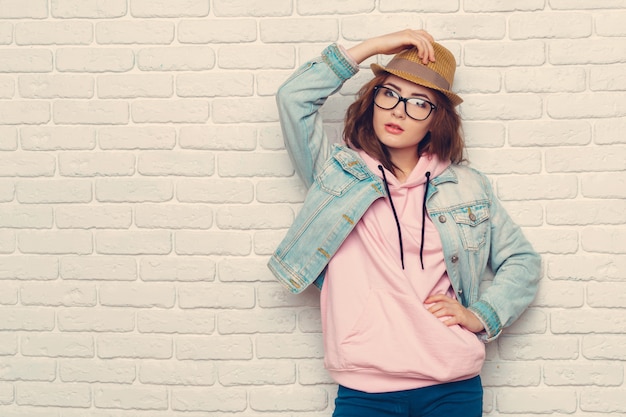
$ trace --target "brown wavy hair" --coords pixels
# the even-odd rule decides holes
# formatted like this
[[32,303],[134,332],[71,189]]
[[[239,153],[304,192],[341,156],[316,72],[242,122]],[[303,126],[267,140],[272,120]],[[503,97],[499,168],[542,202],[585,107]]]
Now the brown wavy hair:
[[[390,75],[386,73],[382,73],[363,85],[356,95],[356,99],[347,110],[344,123],[343,140],[349,147],[362,150],[377,160],[390,171],[395,173],[396,167],[392,162],[387,148],[376,136],[373,126],[373,120],[374,104],[373,99],[375,86],[383,84]],[[441,161],[449,160],[453,163],[460,163],[465,161],[464,154],[465,145],[461,129],[461,119],[456,109],[447,97],[436,90],[431,91],[436,95],[437,109],[429,116],[432,118],[429,131],[419,144],[417,151],[419,156],[425,153],[436,155]]]

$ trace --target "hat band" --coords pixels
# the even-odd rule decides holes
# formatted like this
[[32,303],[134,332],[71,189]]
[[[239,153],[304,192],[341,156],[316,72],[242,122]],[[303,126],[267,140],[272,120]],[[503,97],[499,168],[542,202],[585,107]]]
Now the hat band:
[[394,58],[389,63],[386,68],[405,72],[419,77],[427,81],[444,90],[449,90],[450,86],[449,82],[439,74],[433,70],[423,65],[401,58]]

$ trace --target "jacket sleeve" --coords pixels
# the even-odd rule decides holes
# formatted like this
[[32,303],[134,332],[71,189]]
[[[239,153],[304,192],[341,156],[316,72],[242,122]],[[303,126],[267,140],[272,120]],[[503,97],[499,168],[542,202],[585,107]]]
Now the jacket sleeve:
[[489,262],[494,274],[493,282],[486,290],[482,292],[477,302],[468,307],[477,315],[485,327],[485,333],[481,338],[487,342],[494,340],[499,336],[504,328],[512,324],[526,309],[534,299],[541,275],[541,259],[538,253],[534,251],[530,243],[523,234],[519,226],[513,222],[495,195],[488,179],[481,174],[485,188],[491,202],[490,210],[491,216],[491,235],[489,253]]
[[319,110],[329,96],[338,91],[346,80],[358,72],[358,67],[341,47],[333,43],[323,51],[322,56],[304,64],[279,87],[276,98],[281,127],[286,148],[297,172],[308,189],[313,182],[316,174],[329,156],[330,146],[323,125]]

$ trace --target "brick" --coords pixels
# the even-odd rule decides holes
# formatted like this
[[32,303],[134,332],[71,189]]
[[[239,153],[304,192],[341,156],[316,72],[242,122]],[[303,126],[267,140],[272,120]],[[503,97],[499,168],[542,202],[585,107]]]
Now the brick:
[[171,75],[157,74],[117,74],[113,75],[100,75],[97,80],[98,94],[99,98],[115,98],[113,99],[146,97],[153,98],[167,98],[173,96],[173,80]]
[[1,322],[0,327],[3,331],[10,330],[43,331],[51,331],[54,327],[54,313],[52,309],[40,308],[41,309],[25,308],[3,308],[0,312]]
[[168,406],[168,394],[166,388],[162,387],[122,387],[102,385],[94,389],[94,405],[99,408],[113,409],[140,410],[167,410]]
[[[605,39],[591,38],[589,39],[563,40],[555,40],[551,42],[548,55],[550,64],[561,65],[584,64],[606,64],[626,62],[626,48],[621,47],[623,40],[619,39]],[[585,50],[586,54],[579,54],[580,50]]]
[[254,187],[252,182],[248,180],[228,179],[188,179],[177,184],[177,199],[182,202],[225,203],[249,203],[253,201],[254,195]]
[[543,208],[542,204],[535,202],[531,202],[525,203],[516,201],[514,202],[505,202],[503,205],[509,215],[515,223],[524,228],[533,226],[536,227],[542,226],[544,221]]
[[248,336],[234,335],[236,336],[184,337],[177,338],[176,349],[176,358],[180,360],[250,360],[253,356],[252,344],[251,340]]
[[602,148],[559,148],[558,152],[550,149],[546,150],[545,155],[546,170],[549,172],[583,172],[606,171],[623,171],[626,167],[626,147],[612,146],[610,150],[606,147]]
[[594,252],[620,254],[624,253],[624,242],[626,242],[626,229],[611,227],[585,227],[581,233],[581,245],[584,250],[588,252]]
[[137,67],[143,71],[195,71],[212,69],[215,64],[215,55],[213,49],[208,47],[191,46],[189,47],[172,47],[150,48],[140,49],[137,53]]
[[315,359],[310,360],[298,360],[298,382],[303,385],[333,384],[334,383],[324,368],[323,360]]
[[42,229],[51,228],[53,223],[53,213],[51,208],[40,206],[27,207],[21,206],[2,206],[0,209],[0,227],[13,228],[19,228]]
[[221,17],[242,16],[267,17],[286,16],[290,16],[293,12],[291,0],[276,0],[269,2],[262,0],[215,0],[213,3],[213,13],[217,16]]
[[553,95],[547,99],[547,112],[550,117],[557,119],[570,119],[606,117],[621,117],[626,116],[626,105],[622,105],[621,102],[624,96],[622,92],[597,92],[593,93],[567,94]]
[[85,384],[65,384],[53,383],[53,384],[41,382],[37,383],[31,382],[17,385],[16,390],[16,404],[21,405],[43,406],[56,407],[70,407],[89,408],[91,404],[91,390],[89,385]]
[[285,45],[237,45],[235,46],[221,47],[218,51],[218,57],[219,67],[223,69],[248,69],[252,70],[261,69],[289,69],[293,68],[295,60],[295,53],[293,47]]
[[40,19],[48,17],[48,0],[33,0],[25,3],[25,2],[17,0],[0,0],[0,18],[13,18],[17,19],[24,18]]
[[116,125],[123,124],[127,124],[129,120],[129,108],[127,103],[111,100],[93,100],[85,102],[68,100],[53,103],[53,118],[55,123],[60,124],[112,124]]
[[221,260],[218,266],[218,274],[221,282],[246,282],[269,281],[274,282],[275,278],[266,266],[266,261],[263,259],[253,259],[243,258],[239,259],[233,258]]
[[102,280],[131,281],[137,279],[137,268],[136,263],[133,257],[100,256],[80,257],[70,257],[62,257],[60,270],[62,279],[77,280]]
[[203,19],[201,20],[182,20],[178,25],[178,39],[179,43],[200,44],[235,43],[254,42],[257,38],[257,22],[253,19],[217,19],[209,20]]
[[18,351],[18,344],[17,333],[7,333],[0,341],[0,356],[16,355]]
[[320,313],[318,307],[313,309],[306,309],[302,311],[298,315],[298,328],[304,333],[322,333],[322,322]]
[[410,3],[400,0],[380,0],[379,8],[381,12],[423,12],[444,13],[455,12],[459,10],[459,0],[444,0],[432,3],[430,2],[426,3],[422,2]]
[[149,284],[142,283],[138,284],[134,283],[117,283],[113,284],[109,283],[100,285],[99,290],[99,301],[102,306],[115,307],[156,308],[172,308],[175,303],[176,293],[175,288],[170,284],[151,283]]
[[128,360],[114,360],[80,359],[65,359],[59,361],[59,376],[61,381],[66,382],[108,383],[129,384],[135,381],[135,362]]
[[623,275],[621,272],[626,265],[626,257],[613,255],[609,256],[597,255],[586,255],[567,256],[549,259],[547,263],[547,276],[552,279],[559,280],[568,280],[587,281],[591,280],[606,281],[616,281],[622,279]]
[[59,273],[58,261],[56,257],[40,256],[32,256],[12,255],[8,257],[2,257],[2,263],[0,263],[0,279],[39,280],[53,280],[57,278]]
[[171,252],[172,248],[172,240],[170,231],[153,230],[155,231],[97,231],[95,238],[95,247],[97,253],[111,255],[124,255],[167,254]]
[[143,281],[215,281],[215,263],[212,259],[178,256],[174,257],[142,257],[140,261],[140,274]]
[[317,19],[309,18],[293,18],[288,20],[280,19],[265,19],[260,21],[260,37],[262,42],[267,43],[308,42],[335,42],[338,38],[339,32],[338,23],[336,19],[321,18]]
[[502,359],[523,361],[544,359],[545,360],[558,360],[575,359],[579,356],[578,338],[574,336],[562,336],[525,335],[521,336],[506,336],[499,339],[499,349]]
[[426,20],[426,28],[431,35],[437,39],[464,39],[473,40],[480,39],[499,40],[504,39],[506,32],[506,21],[504,16],[495,14],[489,15],[468,15],[460,15],[447,15],[428,17]]
[[66,229],[89,229],[93,228],[116,229],[125,229],[129,228],[132,222],[132,212],[130,207],[123,207],[108,205],[101,205],[93,206],[67,206],[55,208],[55,220],[57,228]]
[[230,73],[200,74],[182,74],[177,77],[176,84],[176,92],[179,97],[229,97],[242,96],[240,97],[252,96],[254,91],[254,78],[252,74],[248,73]]
[[96,73],[107,72],[125,72],[130,70],[134,67],[135,61],[134,53],[132,49],[113,48],[61,48],[56,50],[56,69],[62,72],[92,72]]
[[626,90],[626,81],[620,76],[626,69],[626,65],[619,65],[614,64],[607,66],[595,66],[590,69],[589,84],[592,91],[622,91]]
[[6,22],[0,22],[0,45],[7,45],[12,43],[13,41],[13,26],[12,24],[5,21]]
[[39,98],[43,99],[64,98],[92,98],[94,94],[94,81],[92,77],[79,75],[69,75],[64,74],[60,75],[24,75],[19,77],[18,82],[18,88],[21,96],[25,98]]
[[[157,21],[107,21],[97,23],[95,28],[96,40],[99,44],[171,44],[174,40],[174,24],[171,22]],[[131,2],[131,5],[135,3]]]
[[162,202],[171,200],[173,196],[173,185],[171,181],[167,179],[136,179],[101,179],[96,181],[95,195],[97,200],[101,202]]
[[498,362],[486,362],[481,373],[482,384],[487,387],[513,387],[538,386],[541,381],[541,368],[539,364],[529,363],[505,362],[496,361]]
[[497,150],[480,149],[475,151],[469,149],[467,153],[469,158],[472,162],[472,166],[486,174],[537,174],[541,172],[542,168],[542,156],[540,151],[536,150],[517,149]]
[[93,252],[92,241],[92,234],[88,231],[21,231],[17,237],[18,248],[22,253],[29,254],[89,254]]
[[587,13],[550,12],[536,13],[520,13],[512,15],[509,20],[509,35],[511,39],[552,38],[565,38],[572,39],[589,37],[592,32],[592,16]]
[[591,333],[614,334],[624,334],[626,327],[626,317],[623,315],[615,314],[615,309],[601,308],[596,308],[592,309],[566,310],[551,312],[550,328],[553,334],[586,334]]
[[97,0],[51,0],[51,13],[53,17],[60,18],[115,18],[124,16],[127,12],[126,4],[126,0],[111,0],[104,3]]
[[250,406],[253,410],[260,411],[270,411],[287,410],[299,412],[310,411],[323,411],[328,405],[328,393],[321,387],[284,388],[280,387],[264,387],[251,390],[250,395]]
[[530,41],[470,43],[464,46],[465,55],[464,60],[465,64],[472,67],[476,66],[478,67],[487,66],[491,67],[524,66],[537,66],[545,64],[545,44],[541,41],[528,40]]
[[542,98],[538,95],[520,94],[511,94],[502,95],[488,95],[468,94],[464,96],[464,102],[460,106],[462,116],[468,120],[531,120],[541,118],[543,110]]
[[538,146],[562,146],[585,145],[590,143],[592,137],[591,126],[588,121],[578,121],[574,120],[560,121],[546,121],[539,120],[535,121],[513,121],[508,124],[508,141],[511,146],[527,146],[531,147]]
[[521,412],[527,414],[554,413],[573,414],[577,408],[577,396],[575,391],[568,389],[547,389],[543,387],[512,390],[513,389],[503,389],[498,391],[496,400],[498,411],[504,413]]
[[455,76],[454,88],[453,90],[459,94],[486,93],[498,93],[501,89],[501,76],[500,71],[496,70],[472,68],[468,68]]
[[247,397],[246,390],[241,388],[221,388],[208,390],[204,389],[176,388],[171,390],[171,397],[172,409],[176,411],[186,411],[233,412],[239,412],[244,411],[247,407]]
[[583,225],[606,224],[615,224],[617,225],[626,223],[626,201],[622,200],[607,200],[605,201],[599,200],[563,202],[548,202],[546,205],[546,219],[548,224],[555,225]]
[[530,308],[523,313],[518,320],[514,322],[511,326],[507,328],[507,334],[514,335],[541,334],[545,334],[549,326],[548,321],[548,315],[541,310]]
[[154,151],[152,152],[145,152],[140,155],[138,160],[137,167],[138,172],[142,175],[149,176],[188,176],[192,177],[211,176],[214,172],[214,154],[209,152],[196,151],[192,152],[176,152],[168,151],[164,152]]
[[49,21],[45,22],[29,22],[17,23],[15,26],[15,41],[17,45],[88,45],[92,43],[93,39],[93,27],[90,22],[82,21],[70,21],[52,22]]
[[40,359],[4,358],[0,358],[0,380],[5,381],[43,381],[52,382],[56,377],[56,362],[45,359]]
[[626,17],[626,13],[623,11],[616,11],[600,13],[594,15],[594,18],[596,33],[601,36],[626,36],[626,31],[621,23]]
[[148,359],[167,359],[172,358],[173,348],[173,343],[170,337],[138,335],[128,335],[124,336],[118,335],[99,335],[97,339],[98,357],[102,359],[123,358]]
[[213,121],[216,123],[252,123],[271,122],[279,120],[273,97],[263,97],[261,98],[242,98],[238,99],[220,98],[213,100]]
[[[0,76],[0,99],[12,99],[15,94],[15,83],[13,77],[6,75],[8,76]],[[0,28],[1,31],[1,25]]]
[[169,101],[153,100],[148,101],[144,100],[140,100],[132,102],[132,118],[135,123],[202,123],[207,121],[209,117],[209,101],[188,99],[181,99]]
[[41,101],[0,101],[0,125],[5,124],[10,125],[33,124],[42,124],[50,121],[50,107],[49,103]]
[[231,386],[250,385],[278,385],[293,384],[296,380],[296,368],[293,362],[278,360],[264,360],[253,363],[241,362],[223,362],[218,365],[219,380],[220,384],[227,387]]
[[90,181],[69,179],[67,180],[51,179],[49,180],[43,180],[21,181],[16,184],[16,197],[19,202],[24,203],[86,203],[92,201],[92,187]]
[[535,250],[540,253],[563,254],[569,254],[577,252],[579,245],[579,239],[578,232],[574,230],[560,229],[553,229],[544,228],[540,229],[528,229],[525,234],[531,243],[532,243]]
[[195,283],[182,285],[178,287],[178,303],[179,307],[184,309],[207,308],[232,309],[252,309],[255,305],[255,293],[254,288],[248,286],[233,284],[224,284],[217,286],[214,284],[205,284]]
[[494,123],[479,121],[466,121],[463,126],[466,146],[469,148],[474,147],[498,148],[503,146],[505,142],[505,129],[503,123]]
[[587,286],[587,304],[592,307],[622,308],[626,307],[626,283],[620,282],[590,282]]
[[211,206],[203,205],[195,205],[191,206],[187,205],[166,205],[144,204],[135,208],[135,223],[138,228],[161,228],[184,229],[208,229],[212,227],[213,221],[213,211]]
[[166,0],[130,0],[131,9],[130,9],[132,17],[200,17],[207,16],[209,12],[209,0],[181,0],[175,3],[170,2]]
[[14,197],[14,185],[12,181],[6,180],[0,180],[0,202],[8,202],[13,201]]
[[287,177],[293,175],[294,169],[289,157],[283,153],[225,153],[218,156],[218,171],[221,177]]
[[273,71],[258,71],[256,74],[256,92],[258,96],[275,96],[276,92],[280,86],[286,78],[286,74],[283,74],[283,72]]
[[140,364],[138,375],[140,382],[144,384],[173,385],[191,385],[210,386],[215,384],[217,377],[216,365],[210,362],[170,361],[145,361]]
[[54,175],[56,161],[53,155],[43,154],[29,154],[25,153],[16,155],[6,155],[0,154],[0,177],[42,177],[40,176],[50,177]]
[[53,60],[52,51],[45,49],[39,49],[30,48],[26,49],[0,49],[0,73],[27,72],[51,72],[53,68]]
[[256,340],[256,356],[260,359],[293,358],[293,359],[308,358],[323,358],[323,345],[321,335],[317,334],[307,334],[303,335],[293,334],[288,335],[257,335]]
[[580,409],[584,411],[607,413],[617,412],[622,413],[626,412],[626,406],[624,403],[624,396],[626,392],[622,387],[618,388],[588,389],[581,392],[580,403]]
[[137,315],[137,328],[140,333],[155,333],[178,334],[201,334],[208,335],[214,333],[215,329],[215,313],[204,311],[164,311],[153,310],[149,311],[140,311]]
[[544,280],[539,287],[537,295],[533,302],[533,306],[542,307],[571,308],[581,308],[584,304],[584,287],[579,284],[574,282],[570,283],[561,281]]
[[566,68],[568,69],[558,67],[552,68],[513,68],[507,71],[505,77],[505,86],[507,91],[512,92],[533,92],[540,93],[563,92],[577,92],[584,91],[586,87],[586,74],[583,68]]
[[96,287],[92,284],[72,283],[46,282],[38,283],[27,282],[21,285],[20,292],[20,298],[22,305],[28,306],[30,305],[64,307],[94,307],[97,303]]
[[209,231],[205,232],[189,231],[180,231],[175,234],[175,243],[176,253],[180,255],[207,255],[244,256],[249,255],[251,250],[251,240],[248,233],[232,232],[217,232]]
[[499,177],[497,183],[497,196],[503,200],[526,200],[549,199],[570,199],[576,197],[578,186],[578,181],[576,176],[570,175],[550,175],[549,179],[543,175],[531,175],[529,176],[515,176]]
[[303,203],[307,190],[303,183],[299,179],[295,178],[281,179],[263,180],[257,182],[255,195],[258,202],[265,203]]
[[119,309],[101,308],[73,308],[71,309],[62,309],[57,312],[57,321],[59,330],[66,332],[130,332],[135,328],[134,312]]
[[469,12],[500,12],[523,11],[529,11],[544,10],[545,0],[515,0],[504,2],[496,2],[489,0],[464,0],[463,7],[464,11]]
[[582,338],[581,350],[582,348],[582,357],[593,360],[613,360],[624,361],[626,358],[626,350],[622,349],[626,341],[626,336],[620,335],[587,335]]
[[549,363],[545,364],[543,368],[544,380],[547,386],[584,386],[588,388],[591,386],[600,386],[604,387],[613,386],[619,386],[623,381],[623,367],[615,363],[604,363],[596,361],[592,363],[564,362]]
[[585,0],[549,0],[550,7],[555,10],[566,9],[564,10],[573,9],[594,9],[603,8],[607,9],[616,8],[623,8],[626,4],[623,0],[598,0],[592,3],[590,3]]
[[240,125],[232,126],[221,126],[213,125],[211,126],[184,126],[180,128],[179,137],[179,144],[181,148],[192,149],[234,150],[255,150],[257,131],[253,126],[244,126]]
[[128,176],[135,174],[135,156],[130,153],[113,152],[107,153],[97,153],[72,152],[59,154],[59,172],[62,176],[77,177],[112,176]]
[[93,337],[87,334],[69,334],[65,333],[61,334],[53,333],[45,334],[26,334],[21,337],[21,352],[24,356],[33,357],[54,357],[77,358],[93,358],[95,351]]
[[218,330],[220,334],[238,334],[273,333],[292,333],[296,327],[296,316],[294,311],[285,310],[281,310],[256,312],[258,311],[235,311],[223,312],[218,315]]
[[245,206],[219,207],[216,213],[216,224],[220,229],[227,230],[238,230],[263,229],[286,228],[293,222],[293,211],[288,207],[273,207],[270,213],[264,206]]
[[618,173],[593,173],[591,174],[581,176],[581,192],[584,197],[597,198],[622,198],[626,197],[626,174]]
[[0,253],[14,253],[16,246],[16,236],[14,231],[10,230],[0,230]]
[[118,149],[170,149],[174,148],[176,141],[176,132],[174,128],[167,126],[143,126],[141,127],[130,126],[126,127],[107,127],[99,129],[98,134],[98,142],[102,150]]
[[94,127],[80,126],[25,126],[20,129],[20,142],[22,149],[27,150],[91,150],[95,148],[96,144],[96,133]]

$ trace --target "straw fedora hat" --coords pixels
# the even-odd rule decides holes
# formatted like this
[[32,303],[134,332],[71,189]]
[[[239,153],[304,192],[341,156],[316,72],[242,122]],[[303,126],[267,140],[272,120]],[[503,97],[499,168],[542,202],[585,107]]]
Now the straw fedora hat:
[[456,62],[454,57],[450,51],[438,43],[432,42],[436,61],[424,65],[421,59],[418,55],[418,50],[415,46],[399,53],[385,66],[377,64],[371,64],[371,68],[376,76],[384,72],[392,74],[419,85],[439,91],[448,97],[455,106],[463,102],[461,98],[451,91],[456,67]]

